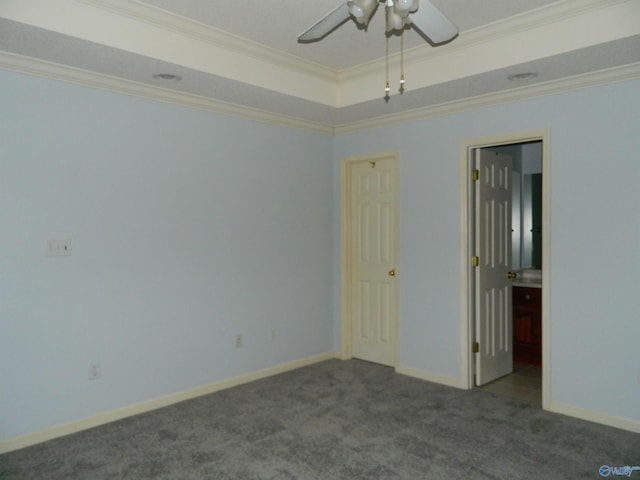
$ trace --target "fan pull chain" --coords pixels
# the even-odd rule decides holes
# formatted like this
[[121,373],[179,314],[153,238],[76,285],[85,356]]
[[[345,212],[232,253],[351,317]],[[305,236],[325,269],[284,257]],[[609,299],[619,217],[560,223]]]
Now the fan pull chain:
[[388,102],[390,98],[390,94],[389,71],[389,36],[386,36],[386,75],[385,94],[384,98],[385,102]]
[[400,55],[400,67],[401,71],[400,78],[400,85],[399,90],[400,94],[403,94],[405,90],[405,86],[404,65],[404,54],[403,56],[404,48],[403,44],[404,32],[404,28],[401,32],[400,39],[401,54]]

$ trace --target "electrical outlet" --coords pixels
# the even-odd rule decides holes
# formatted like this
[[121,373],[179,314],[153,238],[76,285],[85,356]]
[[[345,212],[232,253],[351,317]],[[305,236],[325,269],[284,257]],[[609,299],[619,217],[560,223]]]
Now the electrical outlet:
[[71,256],[71,239],[50,239],[46,241],[45,251],[45,255],[50,257],[61,256]]
[[101,378],[101,366],[100,362],[94,362],[90,364],[89,369],[88,379],[91,380],[96,380]]
[[272,342],[277,340],[277,332],[276,328],[272,328],[270,332],[270,338]]
[[235,338],[235,347],[238,348],[242,348],[243,344],[243,338],[242,334],[237,334]]

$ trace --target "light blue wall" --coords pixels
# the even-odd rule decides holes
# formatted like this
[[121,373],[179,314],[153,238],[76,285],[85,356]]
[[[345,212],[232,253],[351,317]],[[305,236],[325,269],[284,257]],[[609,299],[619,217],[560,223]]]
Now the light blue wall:
[[[459,376],[460,257],[460,206],[458,148],[463,139],[543,128],[551,128],[551,343],[553,401],[630,419],[640,419],[640,349],[640,304],[637,300],[640,225],[638,152],[640,148],[640,81],[634,81],[418,121],[411,124],[333,137],[282,128],[0,71],[0,440],[337,348],[339,344],[339,158],[396,148],[400,153],[400,364],[451,377]],[[42,252],[47,238],[72,238],[73,256],[47,259]],[[102,379],[87,381],[89,362],[101,361]],[[232,343],[235,333],[244,334],[245,348],[236,351]],[[271,342],[270,329],[277,328],[278,340]]]
[[[400,322],[399,363],[404,366],[459,379],[460,366],[459,327],[461,290],[460,269],[461,208],[458,146],[465,139],[550,128],[551,132],[551,168],[549,173],[551,182],[551,255],[550,277],[552,402],[640,421],[640,302],[638,298],[638,273],[640,269],[640,165],[637,158],[640,151],[640,81],[637,80],[427,119],[401,126],[378,129],[335,137],[334,182],[339,186],[339,162],[342,157],[398,149],[400,158],[400,263],[398,267],[400,291]],[[339,318],[339,299],[333,313]],[[334,258],[337,279],[339,258]],[[339,244],[339,235],[334,233],[334,243]],[[338,343],[339,330],[333,329]]]
[[[0,74],[0,440],[293,360],[333,350],[332,320],[332,137],[268,125],[7,72]],[[48,238],[72,238],[72,257],[45,258],[43,245]],[[88,382],[89,363],[101,361],[102,379]],[[235,333],[244,334],[244,347],[237,351],[234,346]],[[276,341],[271,341],[271,328],[276,328]]]

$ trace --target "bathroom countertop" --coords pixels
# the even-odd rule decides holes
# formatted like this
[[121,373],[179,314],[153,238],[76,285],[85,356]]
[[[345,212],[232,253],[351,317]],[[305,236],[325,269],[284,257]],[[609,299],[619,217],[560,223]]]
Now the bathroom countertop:
[[530,278],[517,278],[512,282],[512,286],[517,287],[540,288],[542,287],[542,283],[540,279]]
[[524,269],[516,270],[514,271],[517,275],[513,281],[512,286],[526,287],[533,288],[542,288],[542,271],[538,269],[526,268]]

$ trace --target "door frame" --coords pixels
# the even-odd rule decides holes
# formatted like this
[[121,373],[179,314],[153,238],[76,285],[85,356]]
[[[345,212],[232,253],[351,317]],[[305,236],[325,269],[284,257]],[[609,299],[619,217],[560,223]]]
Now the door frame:
[[536,141],[542,141],[542,202],[543,206],[542,223],[542,384],[542,409],[549,409],[551,396],[550,376],[551,368],[550,341],[550,258],[551,253],[550,238],[551,217],[550,212],[550,129],[542,129],[468,139],[463,140],[459,147],[460,192],[461,218],[460,267],[461,274],[460,323],[460,377],[463,385],[468,389],[474,388],[475,365],[472,351],[474,335],[474,301],[473,268],[470,263],[473,244],[474,225],[470,223],[474,221],[472,190],[473,153],[475,149]]
[[[387,159],[391,159],[394,165],[395,183],[394,187],[395,191],[394,231],[390,234],[394,235],[396,251],[396,264],[399,260],[399,233],[398,216],[399,202],[398,187],[399,181],[398,154],[397,150],[391,150],[342,158],[340,168],[340,194],[341,248],[340,262],[341,276],[340,280],[341,296],[341,334],[340,359],[345,360],[352,358],[352,317],[351,312],[352,300],[351,287],[352,275],[351,266],[352,258],[351,243],[352,239],[351,230],[351,186],[352,172],[354,164]],[[393,327],[394,350],[393,361],[393,367],[397,366],[399,319],[399,305],[396,301],[395,323]],[[396,279],[396,300],[399,296],[398,283]]]

